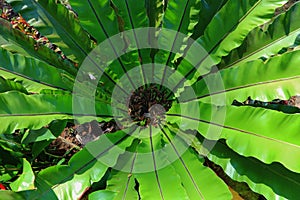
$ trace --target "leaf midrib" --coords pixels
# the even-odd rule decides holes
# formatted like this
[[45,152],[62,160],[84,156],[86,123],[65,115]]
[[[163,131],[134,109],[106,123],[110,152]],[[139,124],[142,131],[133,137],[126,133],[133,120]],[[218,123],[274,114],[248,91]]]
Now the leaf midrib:
[[198,97],[196,97],[192,99],[182,101],[182,103],[187,102],[193,101],[194,100],[198,100],[206,97],[215,95],[220,94],[237,90],[242,89],[258,86],[258,85],[269,84],[288,81],[295,79],[299,79],[300,78],[300,74],[299,76],[293,76],[288,78],[284,78],[272,80],[268,80],[263,82],[259,82],[251,84],[247,84],[242,86],[235,87],[221,91],[208,94],[203,95]]
[[160,182],[158,175],[157,168],[156,164],[155,153],[153,145],[152,136],[152,125],[150,125],[149,132],[150,141],[151,151],[153,163],[154,170],[155,176],[158,186],[160,193],[161,198],[164,200],[164,198]]
[[39,84],[43,85],[57,89],[65,91],[69,91],[70,90],[57,86],[47,83],[44,82],[39,80],[32,79],[32,78],[22,74],[18,73],[17,72],[8,70],[4,68],[0,67],[0,72],[1,70],[6,72],[9,73],[13,74],[28,80],[36,83]]
[[259,134],[248,131],[243,130],[238,128],[236,128],[229,126],[220,124],[213,122],[209,122],[209,121],[196,118],[183,115],[177,114],[166,113],[166,115],[170,116],[181,117],[192,120],[201,122],[202,123],[209,124],[223,128],[228,129],[234,131],[238,131],[238,132],[253,136],[257,137],[271,141],[283,144],[288,145],[292,147],[295,147],[300,149],[300,146],[292,143],[288,142],[273,138],[271,138],[267,136],[259,135]]
[[205,199],[204,196],[200,190],[196,182],[191,174],[190,170],[189,170],[181,156],[177,150],[175,146],[170,138],[164,130],[162,126],[161,125],[160,123],[159,126],[159,127],[164,135],[167,139],[171,145],[173,149],[178,157],[178,158],[183,166],[186,172],[188,173],[189,177],[191,180],[194,186],[197,191],[197,192],[202,199]]
[[[274,44],[279,42],[287,37],[286,35],[283,35],[283,36],[274,41],[273,41],[262,47],[243,57],[224,67],[224,68],[228,68],[233,66],[237,64],[250,57],[261,51],[262,51],[267,48],[273,45]],[[299,28],[295,30],[291,32],[290,32],[288,36],[291,36],[292,35],[300,31],[300,28]]]

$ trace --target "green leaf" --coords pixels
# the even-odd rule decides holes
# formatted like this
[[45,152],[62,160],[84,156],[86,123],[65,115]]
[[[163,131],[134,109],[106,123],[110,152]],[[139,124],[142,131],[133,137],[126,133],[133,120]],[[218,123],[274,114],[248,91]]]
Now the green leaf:
[[[211,66],[220,62],[222,57],[228,55],[230,51],[236,48],[241,45],[243,41],[249,32],[256,27],[265,23],[273,17],[276,8],[281,6],[288,1],[280,0],[263,0],[247,1],[229,0],[220,10],[214,17],[207,27],[205,31],[203,36],[197,40],[210,55],[207,57],[199,58],[199,64],[196,66],[203,67]],[[236,13],[229,18],[228,13]]]
[[224,142],[218,142],[208,156],[210,160],[219,165],[225,170],[226,174],[230,176],[233,179],[240,182],[246,182],[252,190],[258,193],[263,195],[267,199],[297,199],[299,195],[299,191],[298,189],[300,184],[299,173],[295,173],[288,170],[278,163],[273,163],[268,165],[263,163],[256,159],[249,157],[244,157],[231,150]]
[[[22,152],[22,147],[11,139],[10,140],[4,137],[3,138],[3,134],[1,134],[1,143],[0,148],[1,158],[0,160],[4,168],[15,168],[19,169],[21,167],[19,166],[21,163],[22,157],[24,157],[24,155]],[[14,173],[9,174],[13,176],[14,176]]]
[[109,37],[114,35],[119,32],[117,18],[113,10],[110,6],[110,0],[95,0],[81,1],[69,0],[70,3],[73,9],[77,12],[80,19],[80,23],[86,31],[87,31],[96,39],[98,44],[99,44]]
[[[198,8],[199,1],[195,0],[186,0],[184,1],[174,0],[168,2],[167,6],[162,23],[163,28],[166,28],[174,30],[188,35],[190,29],[191,30],[193,29],[192,28],[188,26],[193,26],[198,20],[199,6]],[[196,16],[197,17],[193,18],[189,16],[194,16],[192,15]],[[192,9],[195,9],[194,12],[191,12]]]
[[300,61],[300,51],[295,51],[274,57],[264,62],[261,60],[257,60],[245,63],[240,66],[222,70],[218,73],[213,73],[205,77],[193,85],[192,87],[196,97],[190,97],[190,90],[185,90],[181,95],[182,101],[197,99],[206,103],[214,102],[216,104],[221,105],[228,104],[226,105],[232,104],[233,100],[237,100],[241,102],[245,101],[249,95],[253,99],[260,100],[266,102],[276,99],[288,99],[292,96],[300,93],[299,80],[299,76],[300,72],[297,66]]
[[228,0],[222,0],[218,1],[212,0],[202,0],[200,6],[199,10],[200,10],[198,18],[198,21],[194,28],[193,33],[191,36],[194,40],[203,35],[205,29],[214,16],[222,7]]
[[287,12],[280,15],[270,22],[267,23],[264,28],[258,27],[252,30],[248,35],[241,46],[235,50],[231,52],[228,56],[224,58],[224,63],[220,63],[220,68],[224,68],[241,65],[242,63],[262,57],[267,58],[277,54],[283,47],[288,47],[293,45],[300,33],[300,26],[298,22],[300,15],[300,4],[298,3],[291,8]]
[[[190,147],[172,164],[179,175],[181,179],[183,185],[190,199],[195,199],[199,198],[199,195],[203,199],[230,199],[232,198],[228,188],[224,182],[210,169],[202,165],[205,160],[201,157],[197,156],[194,150]],[[165,130],[167,135],[169,136],[168,140],[173,142],[169,142],[174,145],[172,145],[174,150],[177,149],[177,152],[183,151],[179,149],[187,144],[177,137],[177,131],[175,132],[171,131],[172,134],[168,134],[168,130]],[[180,143],[185,143],[184,145],[180,145]],[[168,156],[170,153],[168,150]],[[200,166],[199,162],[202,163]]]
[[13,80],[8,80],[4,79],[1,75],[0,77],[0,93],[6,92],[12,90],[14,90],[19,91],[23,93],[28,94],[27,90],[26,90],[20,82],[17,82]]
[[15,192],[7,190],[0,190],[0,194],[1,198],[5,199],[6,200],[25,200],[25,198],[21,195]]
[[167,8],[164,14],[162,24],[162,28],[167,28],[165,29],[173,30],[175,34],[169,34],[170,31],[162,29],[158,41],[161,45],[165,45],[169,52],[165,51],[160,51],[155,58],[155,61],[159,63],[163,63],[167,66],[172,66],[171,62],[175,58],[175,54],[171,52],[179,53],[182,46],[186,45],[184,39],[183,35],[186,36],[191,34],[191,27],[194,27],[198,20],[199,7],[200,1],[196,0],[187,0],[183,1],[176,0],[172,1],[168,1]]
[[9,40],[7,40],[3,37],[2,36],[1,34],[0,36],[0,47],[10,52],[15,53],[19,53],[26,56],[30,56],[25,49],[20,46],[14,44],[9,42]]
[[35,180],[35,176],[31,168],[31,166],[29,162],[24,158],[23,161],[23,172],[19,178],[17,180],[10,184],[10,186],[13,191],[17,191],[30,190],[35,189],[34,180]]
[[27,57],[17,54],[13,54],[3,49],[0,49],[0,72],[3,77],[7,79],[15,79],[16,81],[20,81],[29,92],[39,92],[43,89],[59,89],[59,88],[71,90],[72,89],[73,79],[71,75],[64,71],[56,68],[41,61],[33,58]]
[[147,12],[147,14],[149,21],[149,26],[152,27],[157,27],[161,25],[162,19],[163,18],[162,16],[164,12],[164,2],[159,0],[146,0],[145,3],[146,8]]
[[0,179],[1,182],[7,182],[11,180],[12,178],[17,177],[15,176],[19,173],[17,171],[14,171],[6,173],[1,172]]
[[63,131],[66,128],[67,124],[67,120],[57,120],[53,121],[50,123],[48,128],[55,137],[58,137]]
[[[48,129],[51,133],[51,134],[55,136],[55,138],[59,136],[63,131],[67,124],[67,120],[55,120],[50,123]],[[45,141],[36,142],[33,144],[32,149],[32,153],[34,157],[34,158],[38,156],[44,149],[46,147],[53,141],[51,140],[43,140]]]
[[[136,182],[132,176],[132,170],[131,168],[129,173],[113,169],[111,172],[107,182],[106,190],[102,191],[104,192],[108,192],[112,194],[114,194],[114,199],[121,199],[119,198],[126,199],[124,198],[131,199],[136,199],[140,198],[135,188],[137,187]],[[133,140],[129,147],[126,148],[126,153],[124,153],[125,154],[119,156],[118,160],[123,164],[124,163],[134,163],[135,158],[136,154],[136,148],[139,141],[135,140]],[[130,156],[130,157],[126,154],[128,152],[135,152],[134,156]],[[121,165],[116,164],[115,168],[117,168]]]
[[[76,98],[78,102],[76,105],[78,106],[81,113],[77,113],[73,112],[72,103],[72,95],[68,93],[63,94],[59,95],[59,94],[54,95],[46,94],[25,95],[18,92],[12,91],[6,93],[0,94],[0,105],[2,106],[0,110],[0,118],[2,121],[2,125],[0,129],[0,133],[11,133],[17,129],[27,128],[32,129],[38,129],[50,123],[51,121],[61,119],[74,119],[74,118],[82,120],[82,122],[90,121],[96,118],[104,120],[109,120],[110,116],[112,116],[111,111],[110,105],[100,102],[97,103],[95,108],[96,112],[94,116],[93,108],[90,107],[92,100],[87,98],[81,97]],[[96,113],[99,113],[98,117]]]
[[11,23],[1,18],[0,19],[0,28],[1,36],[10,42],[16,45],[21,46],[25,51],[26,49],[26,55],[28,54],[33,57],[45,62],[50,65],[54,66],[58,68],[63,69],[69,73],[75,76],[76,74],[77,69],[69,62],[67,60],[63,60],[60,55],[59,55],[52,50],[47,47],[36,42],[33,38],[29,37],[23,33],[16,29],[12,28],[12,27]]
[[[164,2],[160,0],[145,0],[145,4],[149,21],[149,27],[153,27],[157,28],[156,30],[161,26],[164,12],[165,10],[166,2]],[[158,31],[153,30],[153,33],[149,33],[149,44],[154,45],[155,41],[156,43],[155,32],[157,32]],[[153,61],[158,50],[156,49],[151,49],[150,56],[151,60]]]
[[88,199],[91,200],[110,200],[114,199],[115,195],[115,193],[110,191],[97,191],[95,192],[94,192],[90,194],[89,193]]
[[[38,175],[39,178],[37,183],[38,189],[34,195],[34,199],[35,198],[53,199],[48,195],[54,192],[58,199],[78,199],[88,187],[90,187],[92,183],[100,180],[105,173],[108,168],[100,162],[96,162],[95,158],[92,157],[87,150],[82,150],[74,156],[71,159],[68,166],[54,166],[41,171]],[[84,160],[90,161],[92,162],[81,162]],[[44,183],[46,188],[41,187]],[[74,186],[76,186],[76,190],[74,190]]]
[[26,0],[22,1],[14,0],[7,1],[14,7],[15,11],[21,14],[24,19],[28,21],[28,23],[36,28],[41,34],[49,39],[53,43],[60,47],[64,54],[69,58],[76,61],[81,62],[84,60],[88,53],[91,49],[91,42],[88,36],[79,24],[77,19],[75,18],[73,14],[68,11],[66,7],[60,4],[56,4],[54,0],[44,1]]
[[133,34],[133,38],[127,38],[128,36],[124,34],[124,42],[125,47],[127,46],[129,52],[130,50],[130,43],[134,43],[134,46],[138,49],[134,49],[135,53],[131,52],[125,59],[125,67],[127,71],[143,63],[147,63],[151,62],[150,57],[150,49],[141,49],[139,42],[140,38],[136,34],[135,29],[141,28],[145,28],[149,27],[149,21],[147,16],[146,7],[146,1],[143,1],[137,4],[135,0],[114,0],[113,2],[116,7],[116,13],[120,18],[121,22],[119,22],[120,29],[121,31],[132,30]]
[[145,10],[146,12],[145,2],[143,1],[137,4],[134,0],[124,0],[126,1],[118,0],[113,0],[112,2],[114,3],[117,8],[117,12],[123,21],[123,30],[130,30],[135,28],[148,27],[148,20]]
[[24,135],[21,142],[24,144],[28,144],[33,142],[37,142],[41,141],[46,140],[56,139],[56,137],[52,134],[50,130],[44,127],[40,128],[42,129],[34,130],[27,130]]
[[[222,138],[226,139],[228,146],[243,156],[251,156],[256,158],[267,164],[274,162],[280,162],[288,169],[295,172],[300,172],[298,161],[300,158],[300,151],[299,134],[297,134],[299,130],[295,122],[299,120],[298,114],[291,115],[276,111],[259,108],[255,108],[246,106],[242,107],[228,106],[216,106],[208,104],[199,103],[200,114],[191,111],[194,105],[190,103],[182,103],[172,107],[167,114],[169,122],[177,123],[182,130],[197,129],[205,138],[214,140]],[[284,121],[287,125],[285,126],[281,125]]]

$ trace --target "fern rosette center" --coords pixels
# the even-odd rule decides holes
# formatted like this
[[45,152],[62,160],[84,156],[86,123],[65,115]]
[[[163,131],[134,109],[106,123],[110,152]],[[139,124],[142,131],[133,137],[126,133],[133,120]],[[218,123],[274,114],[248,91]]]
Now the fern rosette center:
[[172,104],[172,101],[167,99],[167,95],[170,93],[169,89],[160,86],[156,84],[151,84],[140,87],[132,93],[129,99],[128,106],[128,113],[132,120],[137,122],[141,126],[147,126],[152,125],[156,127],[163,121],[165,120],[165,112],[169,110]]

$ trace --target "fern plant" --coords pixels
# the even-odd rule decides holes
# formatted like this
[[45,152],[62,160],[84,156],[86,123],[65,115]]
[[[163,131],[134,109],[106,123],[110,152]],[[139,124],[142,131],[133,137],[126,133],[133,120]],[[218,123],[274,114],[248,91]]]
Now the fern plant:
[[[68,165],[58,164],[34,173],[27,159],[22,160],[23,172],[10,186],[12,191],[0,191],[1,199],[78,199],[95,183],[105,183],[103,188],[88,194],[90,199],[231,199],[232,195],[224,181],[205,165],[207,159],[219,165],[231,179],[247,183],[252,190],[268,199],[297,199],[299,195],[300,173],[298,109],[289,110],[289,106],[255,107],[241,103],[249,97],[264,102],[269,102],[275,99],[287,99],[300,93],[299,74],[300,54],[298,50],[300,27],[298,20],[300,16],[300,3],[295,3],[289,10],[277,9],[285,4],[287,0],[171,0],[167,1],[151,0],[140,1],[128,0],[47,1],[43,0],[7,0],[13,8],[27,23],[21,27],[0,17],[0,72],[0,92],[1,144],[8,149],[20,148],[6,142],[7,135],[26,128],[26,141],[36,142],[35,149],[44,148],[46,140],[56,138],[65,126],[67,120],[76,120],[77,124],[96,120],[100,122],[117,122],[119,129],[115,133],[103,134],[96,140],[90,142],[70,159]],[[11,173],[8,178],[1,180],[9,180],[17,175]],[[11,149],[11,155],[19,159]]]

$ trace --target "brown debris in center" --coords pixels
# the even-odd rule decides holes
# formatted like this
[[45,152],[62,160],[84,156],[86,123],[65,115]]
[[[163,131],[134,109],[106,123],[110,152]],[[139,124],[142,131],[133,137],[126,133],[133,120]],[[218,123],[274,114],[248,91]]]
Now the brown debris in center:
[[132,93],[129,100],[128,107],[128,113],[133,121],[138,121],[140,126],[146,126],[150,124],[154,125],[158,123],[159,118],[163,117],[164,112],[168,111],[171,107],[172,101],[167,99],[167,97],[170,91],[167,89],[156,84],[148,84],[150,85],[140,87]]

